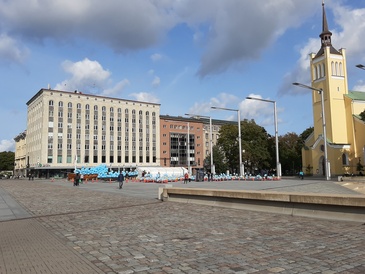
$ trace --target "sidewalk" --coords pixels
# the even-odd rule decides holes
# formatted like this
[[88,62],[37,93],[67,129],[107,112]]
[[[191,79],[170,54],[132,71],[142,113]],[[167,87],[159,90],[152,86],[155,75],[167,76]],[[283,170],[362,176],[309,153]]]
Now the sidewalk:
[[[311,273],[365,273],[365,240],[363,226],[357,223],[320,220],[314,219],[189,204],[163,203],[157,200],[157,190],[160,184],[126,183],[122,190],[117,189],[117,183],[89,183],[74,188],[71,183],[61,180],[52,182],[45,180],[0,180],[0,246],[1,250],[0,263],[0,273],[130,273]],[[283,180],[279,182],[193,182],[184,186],[180,181],[172,185],[182,187],[210,187],[215,188],[286,191],[346,194],[361,195],[335,182]]]

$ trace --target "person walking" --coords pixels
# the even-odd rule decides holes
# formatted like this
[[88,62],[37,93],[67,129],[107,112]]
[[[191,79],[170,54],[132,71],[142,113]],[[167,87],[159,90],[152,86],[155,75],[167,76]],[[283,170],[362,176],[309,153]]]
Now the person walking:
[[302,181],[304,178],[304,173],[305,172],[301,171],[299,172],[299,176],[301,179]]
[[118,179],[119,189],[122,189],[124,181],[124,176],[122,172],[120,172],[120,174],[118,176],[117,181]]

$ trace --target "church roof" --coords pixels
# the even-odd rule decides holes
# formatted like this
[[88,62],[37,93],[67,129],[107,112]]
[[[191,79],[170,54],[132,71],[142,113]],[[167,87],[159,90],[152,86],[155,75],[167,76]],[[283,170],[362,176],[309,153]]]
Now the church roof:
[[356,100],[365,101],[365,92],[359,91],[349,91],[348,94],[344,95],[346,96],[353,100]]

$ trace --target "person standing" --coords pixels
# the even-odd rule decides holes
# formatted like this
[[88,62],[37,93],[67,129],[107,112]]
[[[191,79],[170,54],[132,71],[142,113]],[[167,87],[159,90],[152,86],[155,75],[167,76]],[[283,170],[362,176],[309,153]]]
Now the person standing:
[[75,174],[74,182],[74,186],[79,186],[80,174],[78,173]]
[[121,174],[119,174],[117,179],[119,184],[119,189],[122,189],[124,181],[124,176],[122,172],[119,173]]
[[185,173],[184,178],[184,184],[187,184],[189,177],[188,173]]

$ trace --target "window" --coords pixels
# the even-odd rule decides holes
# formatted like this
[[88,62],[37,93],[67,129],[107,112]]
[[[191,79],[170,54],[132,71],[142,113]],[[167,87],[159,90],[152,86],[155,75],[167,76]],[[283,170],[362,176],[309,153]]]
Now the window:
[[49,106],[53,106],[54,104],[53,100],[50,100],[49,102]]
[[81,109],[81,104],[79,102],[77,105],[77,109]]
[[68,104],[68,108],[72,108],[72,103],[70,101]]
[[58,104],[59,107],[63,107],[63,102],[61,100]]
[[90,108],[89,104],[86,104],[85,107],[86,110],[89,110]]

